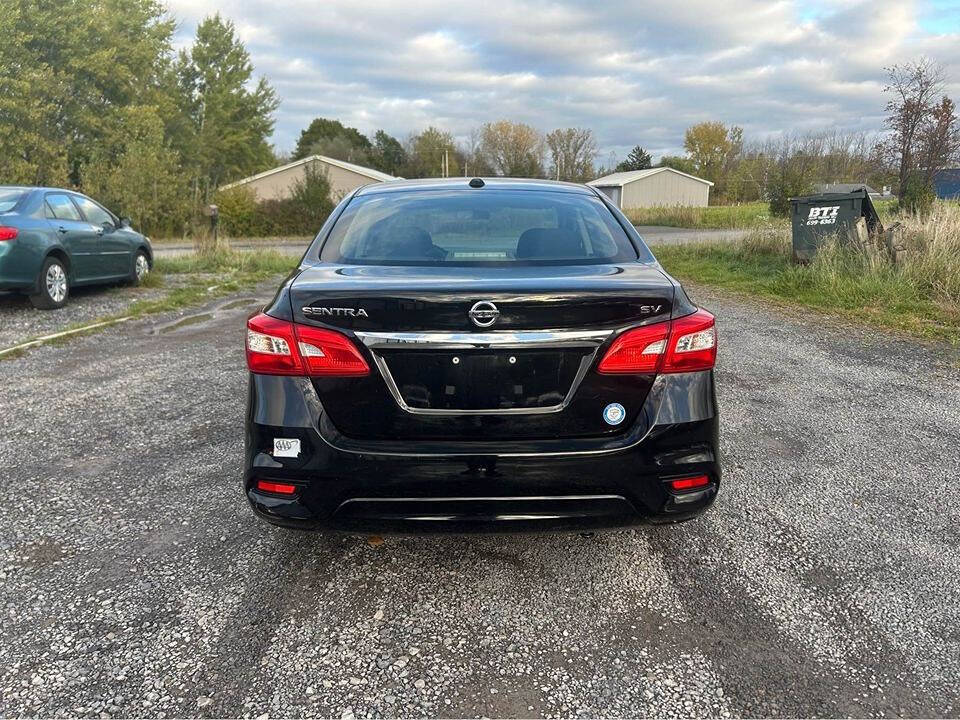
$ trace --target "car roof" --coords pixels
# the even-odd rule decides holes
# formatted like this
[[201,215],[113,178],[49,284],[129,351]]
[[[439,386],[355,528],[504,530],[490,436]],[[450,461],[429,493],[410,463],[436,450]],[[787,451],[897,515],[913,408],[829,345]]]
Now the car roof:
[[383,193],[420,191],[427,190],[449,190],[458,189],[471,193],[481,192],[485,189],[562,192],[595,196],[596,192],[584,185],[580,184],[539,179],[509,178],[481,178],[485,184],[480,188],[471,187],[470,182],[475,178],[467,177],[457,177],[453,178],[440,178],[409,180],[399,180],[375,183],[361,187],[357,192],[357,196]]
[[53,192],[68,193],[78,195],[83,195],[83,193],[73,189],[43,186],[31,186],[6,185],[0,186],[0,190],[15,190],[27,192],[37,191],[44,192]]

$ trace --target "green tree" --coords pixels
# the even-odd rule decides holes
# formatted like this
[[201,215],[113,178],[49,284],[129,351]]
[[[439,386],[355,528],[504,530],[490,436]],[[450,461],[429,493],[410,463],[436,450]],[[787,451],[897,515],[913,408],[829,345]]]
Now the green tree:
[[784,217],[789,216],[791,209],[789,198],[796,197],[809,194],[813,192],[819,158],[799,152],[791,156],[782,158],[775,167],[769,186],[769,205],[771,214]]
[[719,122],[704,122],[692,126],[685,132],[684,147],[693,163],[696,172],[699,176],[716,184],[719,180],[729,153],[733,148],[733,142],[725,125]]
[[668,167],[689,174],[695,174],[697,169],[692,159],[681,156],[665,156],[661,157],[658,167]]
[[233,23],[216,15],[203,19],[197,28],[195,42],[189,50],[181,51],[176,67],[181,107],[185,120],[185,127],[181,137],[183,157],[190,162],[194,202],[206,202],[219,185],[273,165],[273,151],[267,141],[274,127],[273,113],[278,104],[274,91],[263,77],[252,84],[253,69],[248,52],[237,36]]
[[460,171],[459,155],[451,133],[430,126],[419,134],[412,135],[407,141],[407,162],[403,170],[404,177],[412,178],[433,177],[442,177],[445,156],[449,165],[448,172],[449,176],[459,175]]
[[85,167],[82,186],[84,190],[120,214],[130,216],[135,226],[148,233],[174,234],[181,231],[188,212],[185,200],[187,194],[179,167],[179,155],[164,141],[164,127],[154,106],[133,106],[125,109],[119,126],[125,141],[118,153],[98,152]]
[[4,181],[54,184],[79,183],[84,166],[97,151],[118,144],[123,122],[122,109],[132,105],[160,105],[174,24],[165,14],[162,5],[154,0],[63,0],[54,3],[37,0],[7,0],[0,15],[0,34],[4,39],[0,46],[0,155]]
[[515,123],[508,120],[502,120],[485,124],[481,130],[481,146],[483,154],[491,164],[497,174],[507,177],[543,177],[544,138],[534,127],[521,123]]
[[377,130],[374,137],[373,148],[370,154],[370,160],[372,167],[388,174],[397,175],[407,161],[406,152],[399,140],[390,135],[383,130]]
[[[320,144],[340,139],[337,147],[343,147],[362,151],[365,155],[373,148],[368,138],[355,128],[345,126],[338,120],[317,117],[314,119],[306,129],[302,130],[293,155],[293,160],[302,159],[312,154],[329,154],[316,152],[316,147]],[[350,160],[340,157],[336,159]]]
[[899,208],[911,213],[922,216],[928,215],[931,210],[936,199],[936,194],[932,183],[926,173],[915,171],[909,175],[900,193],[898,204]]
[[617,172],[640,170],[652,167],[651,155],[647,152],[638,144],[630,152],[625,160],[620,162],[616,167]]
[[370,156],[371,150],[357,146],[347,135],[337,135],[337,136],[321,138],[311,146],[308,155],[320,155],[360,165],[367,165],[371,163]]
[[566,128],[555,130],[547,134],[545,140],[550,153],[552,166],[550,176],[556,179],[573,182],[586,182],[594,177],[594,162],[597,152],[597,144],[591,130],[582,128]]
[[297,211],[297,215],[303,218],[305,226],[308,232],[317,232],[332,210],[331,186],[326,173],[318,167],[314,167],[314,163],[306,163],[304,177],[294,183],[291,195],[291,203]]

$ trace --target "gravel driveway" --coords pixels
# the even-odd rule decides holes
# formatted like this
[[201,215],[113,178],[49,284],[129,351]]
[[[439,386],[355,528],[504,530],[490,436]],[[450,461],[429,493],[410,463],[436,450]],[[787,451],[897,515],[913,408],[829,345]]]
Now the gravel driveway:
[[471,716],[960,715],[960,386],[956,360],[947,350],[768,310],[749,301],[694,292],[720,318],[721,346],[718,377],[726,483],[712,512],[686,525],[596,535],[392,538],[377,547],[360,538],[283,531],[261,523],[250,514],[239,491],[245,387],[242,322],[253,302],[219,303],[202,322],[158,330],[168,318],[139,321],[0,363],[0,459],[4,480],[0,485],[0,716]]
[[155,299],[163,296],[167,291],[162,288],[145,288],[117,285],[107,286],[72,287],[67,305],[59,310],[39,310],[33,307],[26,295],[8,292],[0,292],[0,350],[34,337],[56,333],[78,324],[92,323],[104,317],[123,313],[134,301]]

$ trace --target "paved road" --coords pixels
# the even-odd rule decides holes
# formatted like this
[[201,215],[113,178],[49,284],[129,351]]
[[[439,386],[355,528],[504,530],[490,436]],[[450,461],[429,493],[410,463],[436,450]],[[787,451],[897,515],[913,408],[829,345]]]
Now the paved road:
[[390,538],[379,548],[357,538],[279,531],[252,518],[238,491],[245,381],[241,327],[252,300],[216,309],[201,322],[158,331],[162,320],[140,321],[0,363],[0,469],[0,609],[0,716],[476,716],[710,716],[714,715],[955,716],[960,713],[960,498],[960,373],[949,351],[768,310],[751,303],[698,292],[696,296],[720,316],[719,398],[722,409],[725,486],[712,512],[688,525],[603,534],[591,539],[569,536]]
[[[741,239],[747,235],[749,231],[736,229],[687,229],[657,226],[637,226],[638,231],[650,245],[669,244],[684,244],[705,242],[734,241]],[[232,242],[231,247],[237,250],[270,249],[284,253],[298,256],[303,255],[310,241],[263,242],[240,241]],[[153,246],[156,257],[173,257],[186,255],[193,252],[193,245],[189,243],[158,243]]]

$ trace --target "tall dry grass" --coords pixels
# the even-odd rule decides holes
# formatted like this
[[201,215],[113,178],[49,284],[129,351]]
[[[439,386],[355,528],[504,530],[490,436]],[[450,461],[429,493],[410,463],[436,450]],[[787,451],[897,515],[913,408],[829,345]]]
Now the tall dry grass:
[[[785,281],[800,286],[818,286],[834,295],[861,294],[865,288],[873,288],[868,294],[875,296],[882,286],[884,295],[896,291],[903,298],[920,298],[949,306],[960,311],[960,204],[943,202],[936,205],[933,212],[925,217],[900,215],[896,220],[901,224],[897,244],[900,249],[895,260],[882,250],[857,247],[848,240],[839,238],[824,245],[808,265],[784,267]],[[765,225],[751,232],[733,252],[745,260],[761,260],[789,263],[792,251],[791,230],[775,225]],[[888,219],[887,228],[893,224]]]
[[668,206],[632,209],[625,212],[632,224],[639,225],[665,226],[700,229],[730,229],[753,228],[772,220],[767,203],[747,203],[741,205],[700,207]]
[[945,339],[960,347],[960,205],[942,203],[927,217],[899,217],[903,231],[898,244],[904,248],[894,261],[882,247],[859,248],[843,239],[823,245],[809,265],[793,263],[790,229],[773,223],[758,227],[740,242],[732,242],[655,247],[656,255],[667,270],[683,279],[865,319],[877,325],[901,329],[921,336]]
[[900,255],[899,271],[932,299],[960,307],[960,202],[942,202],[936,204],[932,213],[927,218],[907,217],[901,218],[904,250]]

